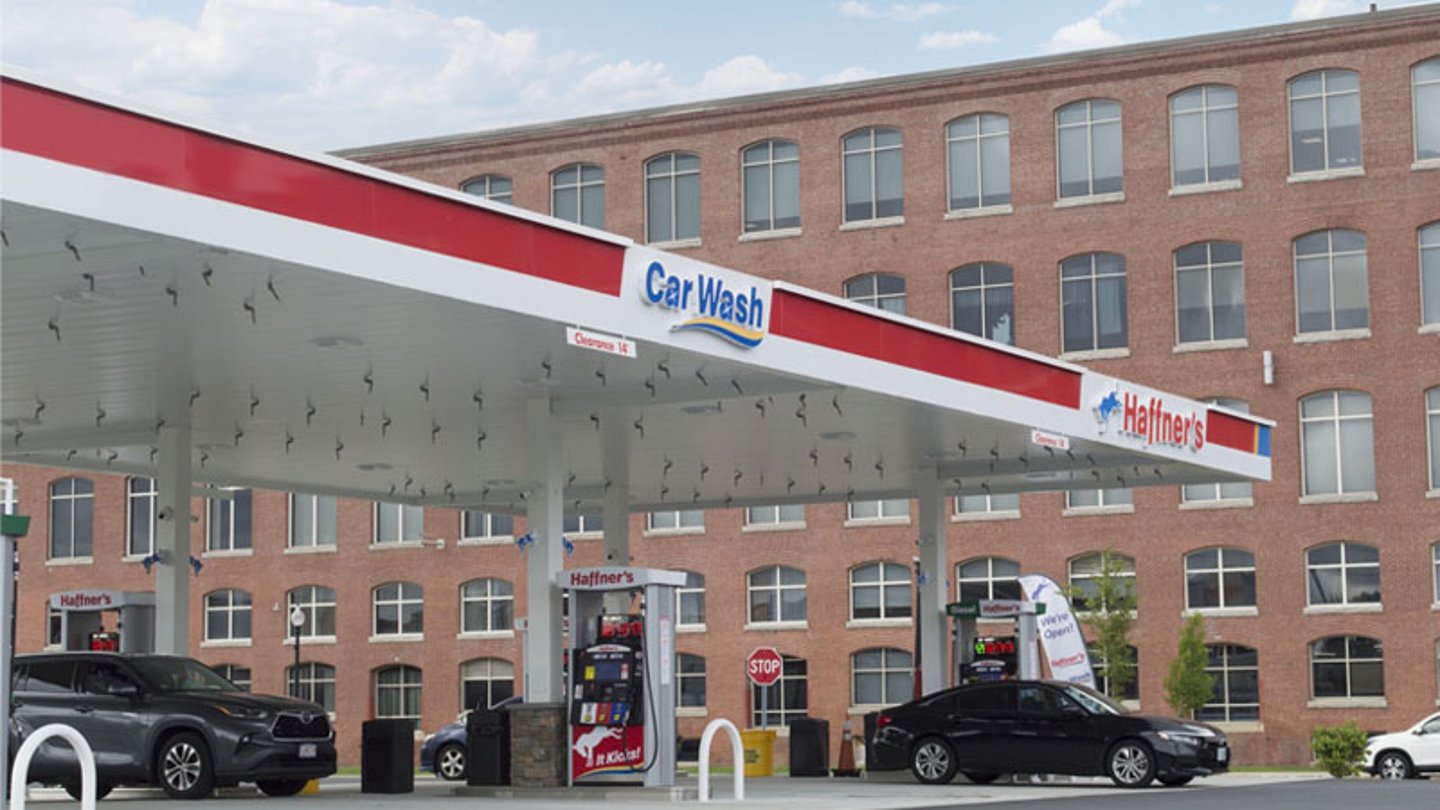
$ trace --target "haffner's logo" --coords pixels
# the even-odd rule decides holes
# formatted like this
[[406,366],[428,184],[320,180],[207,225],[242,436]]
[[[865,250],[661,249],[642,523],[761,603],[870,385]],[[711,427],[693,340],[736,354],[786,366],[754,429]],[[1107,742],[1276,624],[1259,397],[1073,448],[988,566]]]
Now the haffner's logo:
[[751,284],[748,289],[731,289],[722,277],[697,271],[693,275],[671,274],[659,260],[649,263],[643,275],[641,292],[645,302],[692,316],[673,325],[672,331],[697,330],[711,333],[746,348],[754,348],[764,339],[766,332],[766,303],[757,286]]
[[1110,425],[1114,417],[1119,416],[1119,432],[1142,439],[1148,444],[1159,444],[1201,450],[1206,444],[1204,412],[1181,413],[1168,408],[1164,400],[1157,396],[1145,396],[1121,390],[1117,387],[1105,393],[1094,409],[1102,434]]

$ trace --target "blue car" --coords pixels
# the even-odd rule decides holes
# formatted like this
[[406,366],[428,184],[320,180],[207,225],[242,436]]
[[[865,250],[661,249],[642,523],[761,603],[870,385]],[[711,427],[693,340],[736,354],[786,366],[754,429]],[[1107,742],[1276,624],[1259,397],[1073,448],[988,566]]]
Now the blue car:
[[[420,769],[431,771],[443,779],[453,781],[464,780],[467,775],[468,738],[467,721],[470,710],[464,710],[456,720],[424,738],[420,751]],[[518,696],[512,696],[496,703],[491,709],[500,710],[523,700]]]

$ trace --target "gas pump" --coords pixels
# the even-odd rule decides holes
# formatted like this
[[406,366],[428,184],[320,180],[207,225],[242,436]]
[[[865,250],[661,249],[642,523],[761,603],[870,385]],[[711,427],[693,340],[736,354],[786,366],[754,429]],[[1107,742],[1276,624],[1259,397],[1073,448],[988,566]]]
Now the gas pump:
[[[946,614],[952,618],[952,648],[955,667],[951,674],[952,684],[996,680],[1017,676],[1021,679],[1035,679],[1041,677],[1038,653],[1037,616],[1045,613],[1046,604],[1017,600],[1001,599],[951,603],[946,606]],[[982,620],[1014,619],[1017,635],[976,637],[976,622]]]
[[[619,780],[630,782],[641,776],[646,787],[673,787],[676,772],[675,659],[674,632],[677,588],[685,584],[684,572],[622,567],[606,567],[562,571],[558,584],[569,591],[570,638],[568,680],[570,743],[569,784]],[[638,592],[642,595],[638,613],[614,611],[616,600],[605,595]]]
[[154,651],[155,613],[155,596],[153,592],[128,592],[88,589],[81,589],[51,594],[49,606],[60,613],[61,636],[64,650],[93,650],[146,653]]

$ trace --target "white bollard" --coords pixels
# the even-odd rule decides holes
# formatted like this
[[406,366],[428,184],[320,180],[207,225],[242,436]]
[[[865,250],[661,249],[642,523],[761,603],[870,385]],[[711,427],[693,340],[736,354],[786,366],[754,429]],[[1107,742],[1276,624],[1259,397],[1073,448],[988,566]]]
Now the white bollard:
[[29,765],[41,743],[52,737],[60,737],[69,742],[76,753],[81,767],[81,810],[94,810],[96,803],[96,782],[95,761],[92,749],[84,737],[73,727],[53,722],[39,728],[25,740],[17,752],[11,773],[10,804],[12,810],[24,810],[26,805],[28,774]]
[[726,731],[732,743],[732,756],[734,763],[734,798],[738,801],[744,800],[744,760],[740,735],[734,724],[724,719],[718,718],[709,722],[703,731],[699,751],[699,777],[698,798],[700,802],[710,802],[709,775],[709,751],[714,736],[721,728]]

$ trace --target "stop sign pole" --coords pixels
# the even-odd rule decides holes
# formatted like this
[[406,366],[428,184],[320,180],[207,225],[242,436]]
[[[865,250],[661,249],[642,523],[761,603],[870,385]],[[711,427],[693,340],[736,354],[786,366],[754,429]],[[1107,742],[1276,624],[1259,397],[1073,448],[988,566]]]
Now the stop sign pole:
[[746,660],[747,675],[756,686],[761,687],[761,728],[768,727],[768,687],[774,685],[780,678],[783,667],[783,659],[774,647],[761,647],[754,650]]

